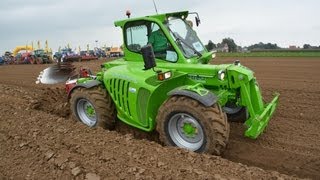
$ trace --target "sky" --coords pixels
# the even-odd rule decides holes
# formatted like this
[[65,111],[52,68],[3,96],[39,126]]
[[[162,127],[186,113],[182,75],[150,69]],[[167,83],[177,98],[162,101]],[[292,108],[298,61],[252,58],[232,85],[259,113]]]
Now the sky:
[[[120,28],[114,26],[114,21],[126,18],[125,14],[126,10],[130,10],[133,17],[137,17],[155,14],[155,9],[152,0],[138,0],[134,1],[126,0],[109,1],[105,0],[56,0],[52,1],[38,0],[0,0],[0,54],[7,50],[11,51],[17,46],[40,42],[43,48],[45,40],[48,40],[49,46],[56,52],[59,46],[64,47],[69,43],[71,47],[85,49],[88,43],[90,47],[101,46],[120,46],[122,43],[122,34]],[[241,0],[225,0],[221,1],[213,0],[204,0],[200,1],[192,0],[154,0],[156,4],[159,13],[188,10],[191,12],[198,12],[200,16],[201,22],[200,26],[194,28],[205,45],[210,39],[215,43],[219,43],[224,38],[231,37],[239,46],[248,46],[260,42],[269,43],[275,43],[282,47],[287,47],[290,45],[303,46],[303,44],[320,45],[320,22],[318,13],[320,6],[320,0]]]

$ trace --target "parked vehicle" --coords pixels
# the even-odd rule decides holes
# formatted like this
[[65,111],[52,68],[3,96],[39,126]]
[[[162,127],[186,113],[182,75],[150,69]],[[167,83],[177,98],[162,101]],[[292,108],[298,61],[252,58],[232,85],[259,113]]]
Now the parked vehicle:
[[11,52],[10,51],[6,51],[2,58],[3,58],[4,64],[15,64],[15,58]]
[[53,60],[49,53],[48,53],[43,49],[38,49],[33,51],[32,56],[34,60],[32,63],[33,64],[48,64],[53,63]]
[[81,56],[76,53],[70,48],[65,48],[63,49],[62,49],[54,54],[53,57],[54,61],[59,62],[57,61],[66,62],[73,62],[77,61],[75,62],[81,61]]
[[34,64],[36,60],[32,55],[32,52],[21,52],[23,53],[18,53],[15,57],[15,64]]
[[91,50],[87,51],[80,51],[80,54],[82,61],[95,60],[99,59],[98,58],[95,54],[94,51],[89,51]]

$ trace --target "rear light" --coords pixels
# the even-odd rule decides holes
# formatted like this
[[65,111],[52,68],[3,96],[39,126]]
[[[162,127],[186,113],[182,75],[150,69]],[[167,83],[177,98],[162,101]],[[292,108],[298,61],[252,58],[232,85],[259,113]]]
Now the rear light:
[[90,77],[92,74],[91,70],[87,68],[82,68],[81,66],[79,73],[81,78],[88,77]]
[[66,87],[66,91],[69,95],[70,90],[73,89],[74,85],[75,87],[77,83],[77,79],[71,79],[73,80],[69,80],[66,82],[65,89]]

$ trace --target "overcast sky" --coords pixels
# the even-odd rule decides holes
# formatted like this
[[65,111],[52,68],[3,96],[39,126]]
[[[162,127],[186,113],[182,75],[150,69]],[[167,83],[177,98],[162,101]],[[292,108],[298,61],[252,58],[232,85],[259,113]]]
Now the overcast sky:
[[[49,1],[41,0],[0,0],[0,55],[6,50],[12,51],[15,46],[22,45],[40,40],[43,47],[45,40],[48,40],[50,46],[55,51],[60,46],[64,46],[69,43],[74,48],[80,46],[85,49],[87,43],[92,47],[96,45],[118,46],[122,44],[122,36],[119,28],[114,27],[113,21],[126,18],[125,11],[130,8],[133,17],[155,14],[155,11],[152,0],[137,0],[135,1],[123,0],[112,1],[108,0],[60,0]],[[320,22],[319,18],[320,0],[314,0],[224,0],[204,0],[200,1],[192,0],[155,0],[159,13],[184,10],[195,11],[199,13],[201,21],[201,25],[195,28],[198,34],[205,44],[210,40],[216,43],[220,42],[223,38],[228,37],[233,38],[238,45],[245,46],[260,42],[268,43],[266,42],[276,43],[283,48],[292,45],[302,46],[304,43],[320,46]],[[94,42],[98,39],[98,43]]]

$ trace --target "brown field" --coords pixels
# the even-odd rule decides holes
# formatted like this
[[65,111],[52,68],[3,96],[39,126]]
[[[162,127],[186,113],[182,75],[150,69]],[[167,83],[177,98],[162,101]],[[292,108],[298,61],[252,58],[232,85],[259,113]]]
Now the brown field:
[[[240,58],[241,63],[254,70],[266,101],[270,100],[273,92],[277,91],[281,94],[279,106],[265,133],[255,141],[243,137],[243,124],[231,124],[231,134],[228,148],[222,158],[205,154],[198,154],[171,147],[162,147],[158,142],[156,133],[149,135],[138,131],[119,123],[115,131],[109,131],[101,129],[90,129],[78,122],[71,121],[69,107],[64,92],[63,84],[53,86],[45,85],[36,85],[35,80],[39,72],[48,65],[20,65],[0,66],[0,89],[1,93],[0,114],[0,179],[93,179],[97,177],[104,179],[217,179],[225,178],[248,179],[259,179],[284,178],[288,179],[303,178],[320,179],[320,58]],[[78,66],[87,66],[96,72],[103,60],[75,63]],[[215,64],[232,62],[232,59],[218,59],[211,62]]]

